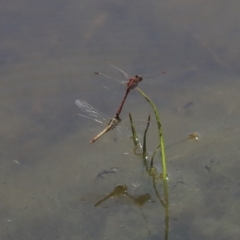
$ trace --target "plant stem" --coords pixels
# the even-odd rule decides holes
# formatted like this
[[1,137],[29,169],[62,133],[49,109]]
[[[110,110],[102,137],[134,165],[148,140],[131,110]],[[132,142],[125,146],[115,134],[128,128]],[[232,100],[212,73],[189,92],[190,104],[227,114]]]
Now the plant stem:
[[160,144],[159,144],[161,148],[161,155],[162,171],[163,179],[167,180],[167,169],[166,160],[165,147],[163,135],[162,128],[159,115],[157,109],[155,105],[151,100],[143,91],[138,88],[136,88],[147,101],[149,102],[153,109],[156,119],[158,128],[159,140]]

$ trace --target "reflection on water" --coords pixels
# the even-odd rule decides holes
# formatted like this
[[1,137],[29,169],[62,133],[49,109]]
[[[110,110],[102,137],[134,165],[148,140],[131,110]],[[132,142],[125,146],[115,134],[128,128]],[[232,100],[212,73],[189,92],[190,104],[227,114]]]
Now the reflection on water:
[[125,185],[119,185],[115,187],[114,190],[105,197],[94,204],[95,207],[98,206],[102,203],[111,198],[117,196],[126,196],[134,201],[137,205],[141,206],[151,199],[151,195],[148,193],[135,197],[131,195],[127,192],[127,186]]
[[127,192],[127,188],[124,184],[123,186],[121,185],[117,186],[116,186],[112,192],[102,199],[93,205],[95,206],[95,207],[100,205],[102,203],[108,199],[113,197],[116,196],[126,195]]
[[[144,79],[140,86],[154,101],[160,110],[166,142],[169,176],[170,214],[170,239],[238,239],[239,206],[238,202],[239,194],[239,103],[239,30],[238,26],[239,10],[239,1],[223,2],[184,1],[150,3],[145,1],[139,1],[138,5],[130,2],[98,1],[39,2],[26,0],[20,4],[16,1],[6,1],[1,7],[2,23],[0,45],[0,115],[1,119],[0,134],[1,152],[0,189],[1,198],[0,211],[1,228],[0,238],[25,240],[44,239],[159,239],[163,234],[162,209],[156,206],[157,197],[150,190],[149,179],[139,158],[132,153],[131,141],[125,139],[114,142],[110,133],[90,147],[88,140],[92,135],[85,122],[78,124],[74,116],[77,112],[73,102],[79,98],[90,101],[97,108],[111,116],[116,110],[125,90],[120,88],[115,91],[104,91],[104,80],[96,78],[94,72],[99,70],[113,77],[118,76],[114,69],[109,69],[102,59],[108,59],[132,74],[166,71],[164,78],[157,76],[151,82]],[[146,229],[146,222],[131,204],[124,204],[105,209],[96,208],[79,200],[79,195],[91,192],[106,192],[119,184],[130,186],[134,184],[141,187],[141,192],[151,193],[151,204],[144,204],[144,212],[151,234]],[[121,116],[126,119],[129,111],[134,114],[134,119],[146,117],[150,111],[137,93],[132,91]],[[148,196],[141,198],[140,187],[128,188],[129,195],[136,196],[134,201],[141,206]],[[155,145],[156,137],[154,131],[149,129],[148,148]],[[186,140],[188,134],[198,132],[200,137],[198,142]],[[104,170],[111,172],[111,168],[122,169],[115,174],[105,174]],[[95,177],[101,172],[105,177],[101,179]]]

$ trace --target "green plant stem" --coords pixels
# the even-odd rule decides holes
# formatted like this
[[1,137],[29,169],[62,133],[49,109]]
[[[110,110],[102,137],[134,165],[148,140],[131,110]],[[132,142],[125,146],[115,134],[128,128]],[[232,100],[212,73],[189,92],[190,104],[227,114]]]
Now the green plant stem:
[[135,155],[140,156],[142,155],[142,151],[138,152],[140,148],[140,150],[142,149],[142,145],[140,143],[138,139],[137,133],[134,126],[133,121],[131,114],[132,113],[129,113],[129,117],[131,126],[132,136],[134,144],[134,149],[133,151]]
[[163,179],[167,180],[167,169],[166,160],[165,147],[163,135],[162,130],[160,119],[157,109],[155,105],[150,99],[143,91],[138,88],[136,88],[145,99],[149,102],[153,109],[156,119],[158,127],[158,131],[160,144],[161,150],[161,157],[162,171]]
[[145,163],[146,169],[148,169],[147,158],[147,154],[146,139],[147,133],[150,123],[150,114],[149,114],[146,128],[144,132],[143,147],[143,153],[142,155],[144,163]]
[[136,148],[139,143],[138,142],[138,137],[134,126],[132,118],[131,113],[129,113],[129,117],[130,121],[132,134],[133,138],[134,145]]
[[169,204],[168,193],[167,174],[167,167],[166,162],[165,147],[164,140],[162,130],[160,119],[157,109],[155,105],[150,99],[143,91],[138,88],[136,88],[145,99],[149,102],[153,109],[158,127],[159,140],[161,149],[161,157],[162,169],[162,173],[164,192],[164,201],[165,219],[165,240],[168,240],[169,226]]

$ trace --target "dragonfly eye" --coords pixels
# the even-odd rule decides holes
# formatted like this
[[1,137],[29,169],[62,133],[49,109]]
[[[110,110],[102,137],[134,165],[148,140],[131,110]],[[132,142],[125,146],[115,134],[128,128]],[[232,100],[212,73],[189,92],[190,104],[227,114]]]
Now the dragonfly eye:
[[141,75],[137,75],[134,77],[138,78],[138,80],[139,82],[143,80],[142,76]]

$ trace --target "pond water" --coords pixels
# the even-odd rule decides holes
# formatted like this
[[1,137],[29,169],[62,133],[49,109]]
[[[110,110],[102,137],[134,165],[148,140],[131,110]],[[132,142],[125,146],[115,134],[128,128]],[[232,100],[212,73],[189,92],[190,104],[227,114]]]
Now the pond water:
[[[96,122],[74,116],[80,111],[74,104],[75,99],[83,99],[112,118],[125,94],[125,86],[93,74],[98,71],[123,80],[122,75],[102,59],[107,59],[131,75],[139,74],[146,75],[163,71],[167,73],[144,79],[139,87],[154,101],[160,112],[165,140],[168,166],[169,219],[168,240],[206,239],[239,239],[240,208],[239,203],[240,189],[239,164],[240,100],[239,91],[240,83],[239,58],[240,54],[239,1],[152,1],[65,1],[3,1],[1,6],[0,71],[0,113],[1,117],[0,136],[1,149],[0,188],[1,201],[0,208],[0,238],[9,240],[96,239],[164,239],[165,233],[164,210],[155,193],[151,178],[147,175],[141,158],[133,154],[133,144],[128,134],[118,137],[115,130],[106,134],[93,144],[88,143],[98,132]],[[152,122],[147,141],[148,151],[152,153],[158,143],[153,114],[147,102],[135,90],[130,92],[123,109],[121,116],[128,128],[128,112],[132,113],[134,120],[145,120],[151,111]],[[96,203],[112,192],[117,185],[126,186],[129,196],[113,196],[95,207]],[[151,200],[141,205],[135,201],[139,196],[151,194]],[[188,134],[198,132],[199,140],[188,139]],[[157,181],[157,190],[163,195],[162,181]],[[136,125],[141,137],[146,123],[141,126]],[[157,168],[161,171],[158,153],[155,160]]]

